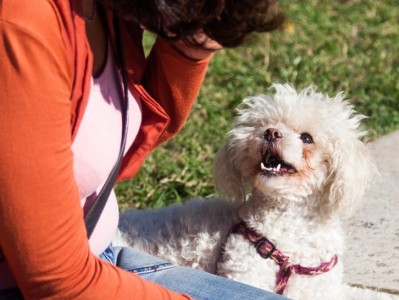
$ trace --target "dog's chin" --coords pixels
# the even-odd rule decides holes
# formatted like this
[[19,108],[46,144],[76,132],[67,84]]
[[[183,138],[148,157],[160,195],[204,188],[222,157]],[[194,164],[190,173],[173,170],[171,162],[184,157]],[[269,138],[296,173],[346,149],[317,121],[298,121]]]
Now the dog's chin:
[[296,168],[288,164],[279,163],[280,166],[272,167],[265,167],[263,164],[257,174],[257,181],[263,185],[270,186],[282,186],[289,187],[293,184],[302,184],[303,179],[301,175],[303,173],[298,172]]
[[292,197],[306,194],[309,186],[309,179],[310,170],[306,170],[306,164],[296,165],[283,159],[281,156],[276,153],[267,153],[263,155],[256,174],[254,183],[254,187],[266,195],[279,198],[290,198]]
[[296,164],[285,161],[280,158],[272,157],[273,158],[268,160],[262,159],[251,183],[254,189],[265,195],[269,200],[273,199],[281,201],[285,200],[297,202],[306,199],[311,195],[318,191],[321,191],[328,177],[328,166],[324,163],[317,160],[313,160],[313,167],[307,162],[301,161]]
[[297,170],[293,165],[286,162],[282,160],[277,160],[270,164],[265,164],[265,162],[261,163],[255,179],[255,184],[258,190],[260,190],[266,193],[273,193],[273,194],[277,191],[281,192],[288,191],[292,192],[292,186],[297,185],[300,181],[300,176]]
[[296,201],[302,199],[309,194],[309,178],[301,176],[301,172],[295,172],[281,171],[277,172],[273,171],[265,171],[261,170],[255,177],[253,183],[253,187],[259,192],[265,195],[267,199],[272,200],[272,199],[281,201],[285,199],[291,202]]

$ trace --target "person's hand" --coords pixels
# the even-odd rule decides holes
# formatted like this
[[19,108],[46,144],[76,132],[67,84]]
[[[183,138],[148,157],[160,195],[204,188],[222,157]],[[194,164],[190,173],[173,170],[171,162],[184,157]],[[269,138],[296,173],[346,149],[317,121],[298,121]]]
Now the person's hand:
[[206,58],[210,55],[219,50],[223,47],[215,41],[209,38],[206,34],[202,32],[198,32],[190,38],[177,41],[172,43],[173,47],[174,47],[181,53],[188,58],[194,61],[202,60]]

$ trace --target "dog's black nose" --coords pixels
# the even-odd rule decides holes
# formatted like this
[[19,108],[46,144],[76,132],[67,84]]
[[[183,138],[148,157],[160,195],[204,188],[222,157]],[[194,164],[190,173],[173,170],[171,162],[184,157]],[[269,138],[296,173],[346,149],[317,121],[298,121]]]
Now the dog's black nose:
[[282,138],[282,134],[281,133],[278,129],[274,128],[268,128],[264,133],[264,137],[268,142],[272,142]]

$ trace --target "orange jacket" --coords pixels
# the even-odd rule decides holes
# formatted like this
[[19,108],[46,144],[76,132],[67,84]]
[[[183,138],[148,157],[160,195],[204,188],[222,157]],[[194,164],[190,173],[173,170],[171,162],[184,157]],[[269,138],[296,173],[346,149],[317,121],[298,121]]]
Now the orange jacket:
[[[81,15],[80,0],[0,0],[0,218],[0,244],[3,260],[0,254],[0,267],[7,263],[25,297],[29,299],[54,298],[89,299],[179,299],[184,297],[108,264],[97,258],[90,252],[83,220],[83,214],[74,177],[71,144],[76,134],[87,104],[92,70],[92,54],[85,35],[85,25]],[[143,121],[139,134],[124,160],[119,179],[130,178],[135,174],[147,155],[155,146],[168,139],[179,131],[185,121],[203,80],[208,61],[193,62],[183,57],[165,41],[158,40],[146,61],[141,42],[142,32],[137,24],[125,23],[120,25],[131,91],[139,95],[143,105]],[[111,43],[114,35],[111,22],[109,22]]]

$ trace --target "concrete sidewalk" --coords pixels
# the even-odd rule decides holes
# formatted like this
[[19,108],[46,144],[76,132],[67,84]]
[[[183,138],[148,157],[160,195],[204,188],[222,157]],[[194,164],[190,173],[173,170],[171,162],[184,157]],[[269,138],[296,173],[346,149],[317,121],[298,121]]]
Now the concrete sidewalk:
[[362,209],[352,218],[346,222],[347,244],[347,249],[343,259],[346,272],[345,277],[346,282],[362,287],[376,289],[393,294],[399,295],[399,130],[375,141],[371,145],[371,150],[377,164],[381,177],[371,185],[365,197]]

